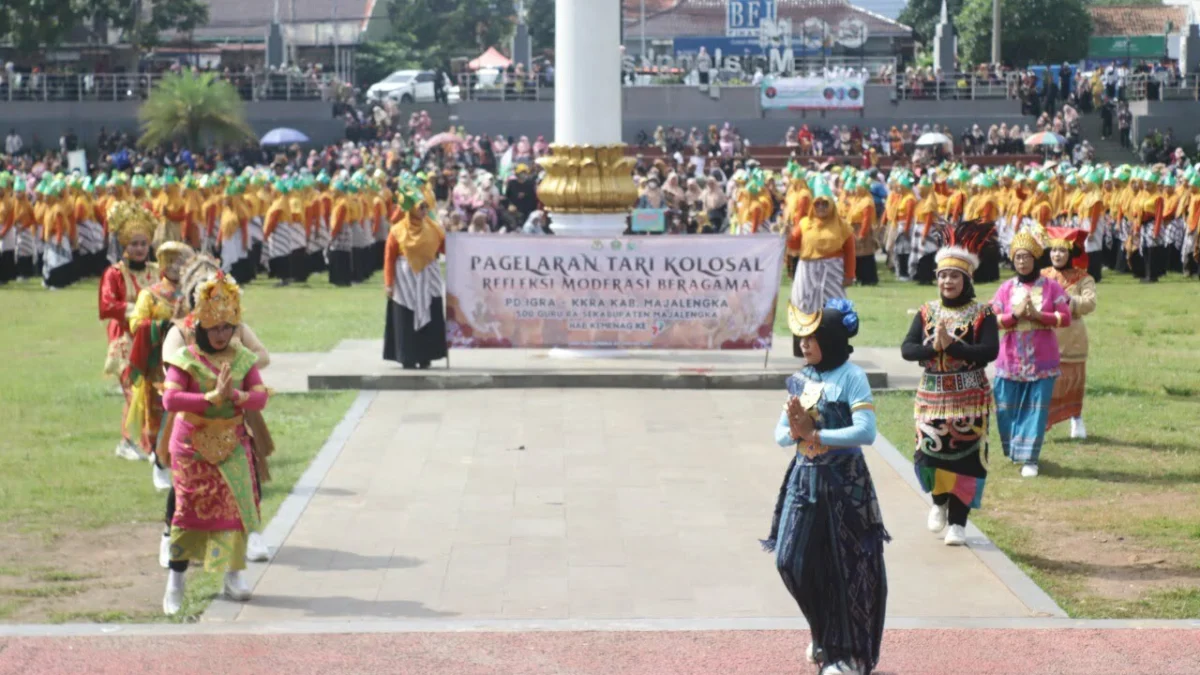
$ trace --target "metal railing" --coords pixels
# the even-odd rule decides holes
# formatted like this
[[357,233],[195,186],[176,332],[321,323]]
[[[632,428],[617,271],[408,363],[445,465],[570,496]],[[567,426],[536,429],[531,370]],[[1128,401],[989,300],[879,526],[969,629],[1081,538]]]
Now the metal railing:
[[459,100],[493,101],[539,101],[554,100],[554,89],[552,81],[542,74],[517,74],[500,71],[463,72],[458,76]]
[[1200,75],[1195,74],[1179,77],[1166,73],[1159,74],[1149,73],[1128,75],[1125,90],[1127,100],[1180,101],[1200,101]]
[[[8,72],[0,70],[0,103],[7,101],[133,101],[145,99],[158,81],[165,77],[162,73],[93,74],[71,75]],[[218,76],[234,85],[243,100],[250,101],[270,100],[303,101],[334,100],[338,82],[333,77],[285,73],[234,73]]]
[[1019,97],[1020,73],[1005,73],[998,77],[986,76],[973,72],[961,72],[959,73],[944,73],[939,76],[916,76],[904,72],[896,80],[896,91],[898,100],[972,100],[995,99],[1015,99]]

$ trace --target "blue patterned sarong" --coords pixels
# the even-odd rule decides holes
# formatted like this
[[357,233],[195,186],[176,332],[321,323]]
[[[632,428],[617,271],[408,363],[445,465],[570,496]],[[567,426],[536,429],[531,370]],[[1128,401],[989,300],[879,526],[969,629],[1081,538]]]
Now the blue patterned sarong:
[[1056,376],[1027,382],[996,378],[994,389],[996,401],[996,418],[1004,454],[1015,463],[1037,463],[1042,448]]

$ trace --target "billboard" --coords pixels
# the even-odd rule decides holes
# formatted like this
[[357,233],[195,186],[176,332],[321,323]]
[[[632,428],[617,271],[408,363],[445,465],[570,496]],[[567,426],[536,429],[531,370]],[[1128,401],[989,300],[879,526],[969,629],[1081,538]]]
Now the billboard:
[[631,236],[608,239],[556,236],[549,237],[452,233],[447,238],[446,308],[448,344],[456,348],[596,348],[717,350],[770,348],[784,247],[781,236]]
[[830,109],[845,110],[860,110],[864,107],[865,87],[865,79],[861,77],[825,77],[821,76],[801,77],[781,77],[769,76],[764,78],[760,87],[760,100],[763,109],[820,110]]
[[758,37],[763,20],[775,21],[776,15],[776,0],[728,0],[726,8],[726,36],[733,37]]

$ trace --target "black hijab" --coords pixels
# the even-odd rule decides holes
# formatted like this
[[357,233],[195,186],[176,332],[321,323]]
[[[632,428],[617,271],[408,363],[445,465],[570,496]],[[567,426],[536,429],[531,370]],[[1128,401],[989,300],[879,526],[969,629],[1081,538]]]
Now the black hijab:
[[849,343],[849,339],[857,334],[858,330],[857,321],[853,325],[853,330],[847,328],[843,320],[845,315],[838,309],[831,307],[826,307],[823,311],[820,324],[813,336],[816,340],[822,354],[822,360],[812,366],[820,373],[831,371],[841,366],[848,361],[853,348]]

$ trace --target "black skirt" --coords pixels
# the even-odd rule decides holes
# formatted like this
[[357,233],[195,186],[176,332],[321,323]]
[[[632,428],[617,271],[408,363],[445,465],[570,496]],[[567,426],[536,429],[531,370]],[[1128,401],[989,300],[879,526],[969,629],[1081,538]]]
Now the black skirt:
[[356,247],[352,249],[353,269],[353,280],[356,282],[362,282],[369,279],[372,272],[370,264],[370,247]]
[[350,251],[340,251],[330,250],[328,253],[328,276],[330,284],[343,287],[350,286],[354,280],[353,275],[353,268],[352,255]]
[[231,266],[230,273],[238,284],[243,286],[251,282],[256,277],[255,266],[252,258],[248,256],[240,259]]
[[932,285],[936,278],[936,267],[935,254],[922,254],[918,261],[914,280],[920,284],[925,285]]
[[310,273],[318,273],[326,271],[327,267],[325,257],[325,251],[320,251],[310,252],[307,255],[307,268]]
[[264,245],[262,241],[253,242],[249,255],[251,274],[250,279],[252,280],[257,277],[262,265],[262,258]]
[[15,279],[17,275],[16,272],[17,268],[16,251],[8,251],[0,252],[0,283],[6,283]]
[[28,256],[24,257],[18,257],[16,263],[16,275],[20,278],[31,278],[36,276],[35,256]]
[[980,252],[979,258],[980,262],[973,276],[973,280],[975,284],[980,284],[994,282],[1000,280],[1000,253],[998,245],[990,243],[984,246]]
[[860,284],[866,286],[873,286],[878,284],[879,280],[876,260],[874,255],[857,256],[856,261],[856,277]]
[[71,262],[54,268],[43,274],[43,279],[45,286],[53,288],[65,288],[78,280],[77,261],[73,260]]
[[448,355],[442,297],[435,297],[430,301],[431,321],[418,331],[414,329],[414,312],[396,303],[391,299],[387,299],[383,359],[399,363],[405,367],[428,366],[432,361],[444,358]]

